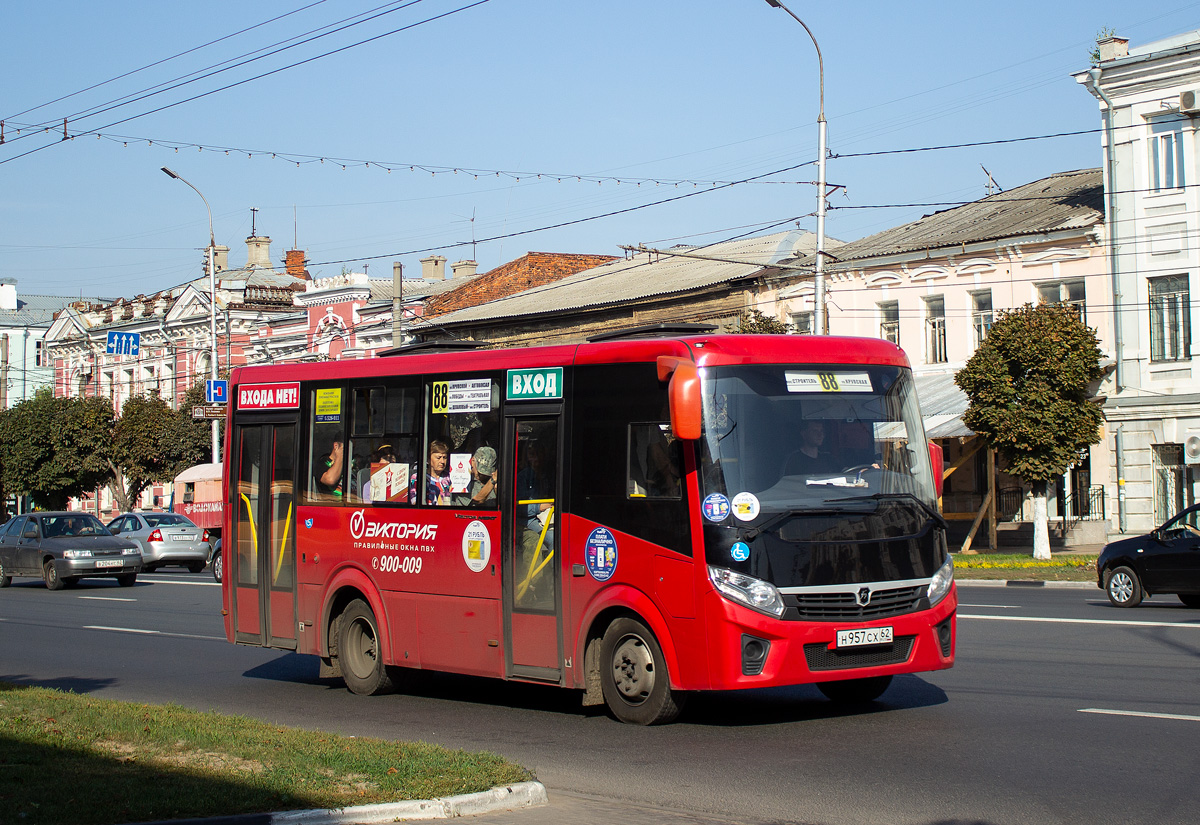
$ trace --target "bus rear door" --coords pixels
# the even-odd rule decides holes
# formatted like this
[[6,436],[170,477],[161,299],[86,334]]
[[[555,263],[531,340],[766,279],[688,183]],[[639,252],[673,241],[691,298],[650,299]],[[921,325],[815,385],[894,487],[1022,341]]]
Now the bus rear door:
[[505,516],[503,541],[505,588],[505,623],[508,676],[557,683],[561,680],[562,645],[561,630],[562,609],[560,572],[561,476],[561,404],[522,408],[521,415],[506,418],[506,452],[513,464],[502,471]]
[[233,433],[231,486],[234,500],[229,561],[234,593],[232,602],[235,642],[296,649],[295,496],[296,441],[297,425],[296,417],[275,415],[252,423],[238,423]]

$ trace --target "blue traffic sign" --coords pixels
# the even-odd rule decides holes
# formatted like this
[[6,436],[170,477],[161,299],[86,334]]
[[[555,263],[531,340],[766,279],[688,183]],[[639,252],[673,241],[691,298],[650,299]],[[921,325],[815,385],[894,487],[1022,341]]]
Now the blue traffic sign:
[[109,331],[107,335],[106,354],[115,355],[130,355],[137,356],[140,352],[140,333],[125,333],[117,331]]
[[210,379],[206,381],[206,403],[213,404],[227,403],[228,399],[228,381],[223,379],[219,380]]

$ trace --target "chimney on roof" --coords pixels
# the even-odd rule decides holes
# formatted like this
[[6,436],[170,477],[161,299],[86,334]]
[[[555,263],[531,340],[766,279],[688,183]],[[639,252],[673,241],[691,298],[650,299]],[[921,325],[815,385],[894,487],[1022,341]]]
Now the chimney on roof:
[[0,280],[0,310],[14,311],[18,309],[18,303],[16,289],[16,280],[8,278]]
[[245,240],[248,248],[247,259],[247,267],[272,268],[269,249],[271,241],[269,237],[252,235]]
[[433,255],[420,260],[422,267],[422,277],[427,280],[436,281],[445,279],[445,264],[447,259],[443,256]]
[[464,278],[468,278],[476,274],[478,263],[472,260],[462,260],[451,264],[452,274],[453,279]]
[[222,245],[216,245],[214,248],[214,270],[219,273],[228,269],[228,261],[229,247]]
[[310,276],[306,268],[306,256],[304,250],[292,249],[285,252],[285,269],[288,274],[298,278],[309,280]]
[[1110,36],[1099,40],[1097,44],[1099,52],[1100,62],[1106,62],[1126,57],[1128,56],[1128,39],[1114,36]]

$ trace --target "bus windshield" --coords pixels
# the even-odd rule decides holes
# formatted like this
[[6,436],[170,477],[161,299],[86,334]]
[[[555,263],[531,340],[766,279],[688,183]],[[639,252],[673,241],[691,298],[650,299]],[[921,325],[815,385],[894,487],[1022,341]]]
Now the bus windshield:
[[719,494],[732,502],[735,517],[743,521],[793,511],[864,508],[876,511],[884,500],[907,499],[920,509],[936,511],[936,497],[931,466],[911,372],[901,367],[869,365],[743,365],[702,369],[704,423],[701,441],[701,466],[705,497]]

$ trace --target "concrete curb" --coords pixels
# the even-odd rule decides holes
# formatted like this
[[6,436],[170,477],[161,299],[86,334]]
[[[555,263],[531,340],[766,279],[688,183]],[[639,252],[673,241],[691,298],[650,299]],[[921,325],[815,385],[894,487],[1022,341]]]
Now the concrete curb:
[[966,579],[956,579],[955,583],[960,587],[1021,587],[1040,588],[1099,589],[1095,582],[1063,581],[1004,580]]
[[328,809],[303,810],[226,816],[209,818],[181,819],[139,825],[265,825],[374,825],[405,820],[446,819],[498,811],[548,805],[547,791],[541,782],[532,781],[494,788],[482,792],[449,797]]

